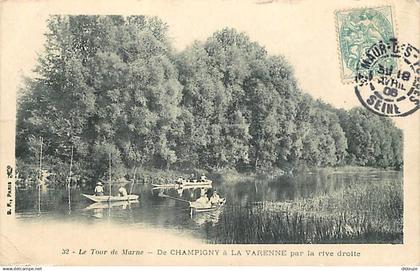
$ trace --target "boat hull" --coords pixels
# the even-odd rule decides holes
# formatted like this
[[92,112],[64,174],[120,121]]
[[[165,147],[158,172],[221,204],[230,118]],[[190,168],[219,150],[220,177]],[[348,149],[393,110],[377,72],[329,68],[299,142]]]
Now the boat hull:
[[226,199],[223,199],[223,200],[219,205],[210,207],[196,207],[191,204],[190,202],[190,205],[191,213],[200,213],[216,211],[217,210],[224,206],[226,202]]
[[94,202],[108,202],[125,201],[129,201],[138,200],[139,196],[137,195],[118,196],[100,196],[81,194],[85,197],[89,199]]
[[153,184],[151,185],[155,188],[177,188],[181,185],[175,184]]
[[130,204],[135,204],[139,202],[136,200],[130,200],[128,201],[123,201],[105,202],[95,202],[84,208],[84,210],[85,210],[106,209],[118,207],[120,207],[124,208]]
[[209,181],[202,181],[190,182],[188,181],[182,182],[182,186],[186,187],[195,186],[210,186],[212,185],[212,181],[208,180]]
[[167,189],[176,188],[174,189],[181,188],[185,189],[196,188],[210,188],[212,187],[211,183],[190,183],[188,184],[152,184],[153,188],[158,189]]

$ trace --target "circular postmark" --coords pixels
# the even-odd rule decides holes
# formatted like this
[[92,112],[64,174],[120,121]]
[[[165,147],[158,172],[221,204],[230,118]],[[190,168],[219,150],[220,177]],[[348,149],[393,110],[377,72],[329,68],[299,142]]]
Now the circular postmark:
[[420,100],[420,74],[419,49],[408,43],[404,44],[399,44],[397,39],[391,38],[388,42],[380,41],[372,45],[361,57],[357,65],[357,70],[355,78],[355,92],[361,104],[371,111],[381,116],[396,117],[406,116],[413,113],[419,108]]

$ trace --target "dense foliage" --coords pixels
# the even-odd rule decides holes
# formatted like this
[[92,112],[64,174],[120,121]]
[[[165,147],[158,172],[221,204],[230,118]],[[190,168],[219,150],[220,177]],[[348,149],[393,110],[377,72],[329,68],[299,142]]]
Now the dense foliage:
[[39,155],[40,138],[43,137],[44,161],[52,171],[69,164],[70,148],[74,148],[75,172],[93,177],[106,174],[109,153],[113,160],[113,172],[120,176],[132,174],[134,168],[200,168],[211,170],[226,168],[241,170],[264,170],[300,163],[316,166],[333,166],[347,164],[400,168],[402,164],[402,134],[389,119],[378,117],[361,108],[357,108],[347,111],[335,109],[301,92],[294,77],[292,68],[283,57],[268,55],[263,47],[233,29],[222,29],[204,42],[196,42],[181,52],[176,52],[171,48],[167,25],[157,18],[140,16],[54,16],[49,19],[44,53],[40,56],[34,79],[28,79],[18,101],[17,148],[18,165],[34,164]]

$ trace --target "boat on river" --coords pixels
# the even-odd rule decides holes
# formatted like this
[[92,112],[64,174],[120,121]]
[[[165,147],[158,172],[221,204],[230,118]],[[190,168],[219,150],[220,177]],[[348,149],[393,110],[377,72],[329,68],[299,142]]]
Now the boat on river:
[[210,206],[211,207],[204,207],[200,206],[201,204],[194,202],[190,202],[190,210],[191,214],[202,213],[206,212],[210,212],[218,210],[224,206],[226,202],[226,198],[223,198],[219,204]]
[[106,202],[97,202],[93,203],[88,206],[84,208],[84,210],[101,209],[106,209],[110,208],[121,207],[124,209],[129,205],[138,203],[140,201],[136,200],[127,200],[129,201],[124,201]]
[[[133,193],[132,195],[130,190],[130,194],[127,194],[124,187],[125,194],[114,196],[112,194],[112,186],[111,165],[111,154],[109,154],[109,178],[108,182],[109,188],[109,195],[91,195],[83,194],[81,195],[95,202],[107,202],[128,201],[133,201],[138,200],[139,196],[134,194]],[[133,183],[134,185],[134,181],[133,179]]]
[[220,209],[224,206],[226,202],[226,198],[221,199],[219,204],[215,204],[207,207],[203,207],[202,204],[196,201],[193,202],[191,201],[180,198],[169,196],[165,194],[162,193],[158,196],[171,199],[184,202],[189,203],[190,214],[193,215],[193,214],[209,212],[215,211]]
[[112,196],[106,195],[100,196],[83,194],[81,195],[95,202],[107,202],[126,201],[133,201],[138,200],[139,196],[137,195],[131,194],[133,195],[119,196]]
[[153,184],[151,185],[155,188],[159,188],[166,189],[175,188],[175,189],[180,187],[180,184],[174,183],[168,183],[166,184]]
[[199,188],[211,188],[212,186],[212,181],[210,180],[187,180],[183,179],[181,180],[177,180],[173,182],[169,183],[157,184],[153,184],[151,185],[155,188],[190,188],[194,187]]
[[211,184],[200,184],[198,183],[194,185],[187,185],[185,186],[177,184],[152,184],[154,190],[159,189],[188,189],[208,188],[208,189],[213,187],[212,186]]
[[197,186],[198,187],[208,186],[212,186],[212,182],[213,181],[205,179],[207,180],[182,180],[180,184],[185,187]]

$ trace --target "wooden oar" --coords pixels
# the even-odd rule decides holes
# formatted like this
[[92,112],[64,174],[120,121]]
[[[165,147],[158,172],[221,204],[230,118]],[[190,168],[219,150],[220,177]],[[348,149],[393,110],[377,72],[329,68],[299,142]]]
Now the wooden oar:
[[[192,218],[193,214],[193,209],[194,209],[191,205],[191,203],[193,202],[189,201],[179,198],[169,196],[162,193],[163,194],[159,194],[160,197],[170,198],[171,199],[180,201],[189,203],[190,205],[190,215]],[[214,209],[213,210],[219,209],[225,202],[225,200],[223,203],[218,206]]]

